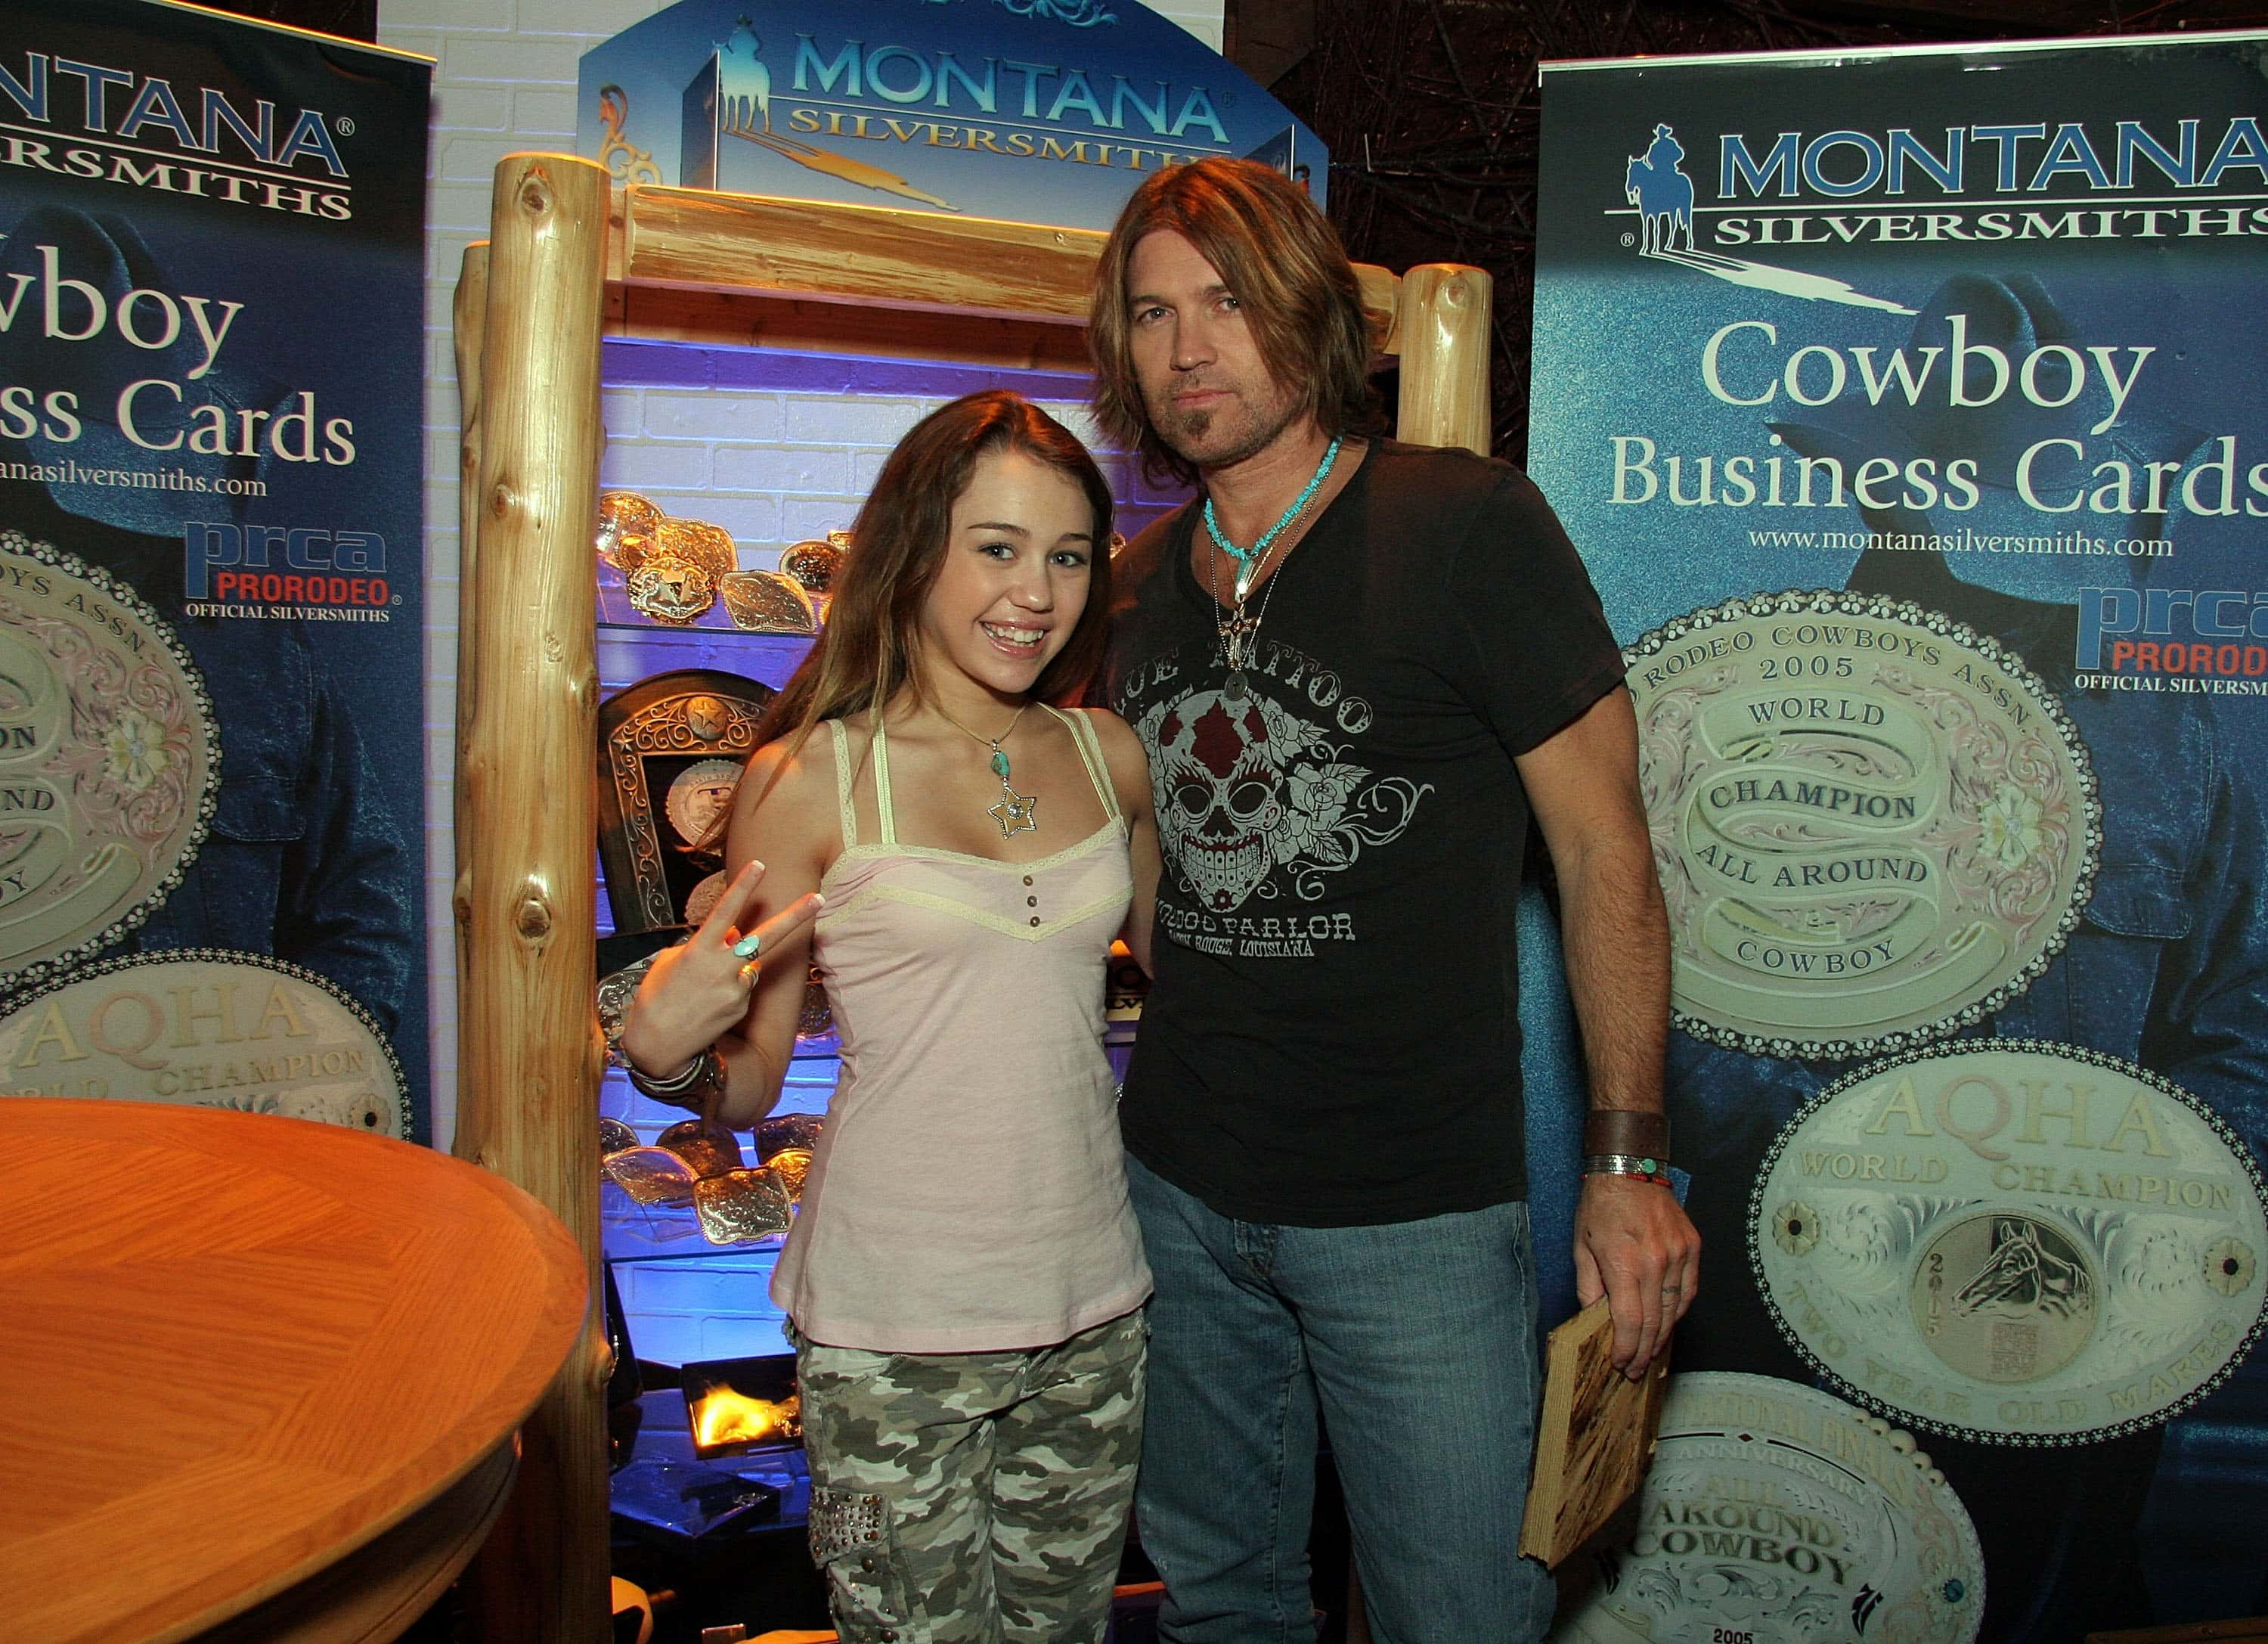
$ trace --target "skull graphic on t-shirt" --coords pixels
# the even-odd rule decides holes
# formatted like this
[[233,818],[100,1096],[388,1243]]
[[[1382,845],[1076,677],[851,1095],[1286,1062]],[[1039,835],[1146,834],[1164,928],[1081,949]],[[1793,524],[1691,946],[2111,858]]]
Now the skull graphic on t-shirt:
[[1135,726],[1149,753],[1160,841],[1167,866],[1180,886],[1209,912],[1233,911],[1256,893],[1265,900],[1280,893],[1271,874],[1286,869],[1290,888],[1305,901],[1322,895],[1324,875],[1352,866],[1363,846],[1388,844],[1406,828],[1426,787],[1400,778],[1373,779],[1369,769],[1344,760],[1325,728],[1302,719],[1258,694],[1235,700],[1208,688],[1152,706]]

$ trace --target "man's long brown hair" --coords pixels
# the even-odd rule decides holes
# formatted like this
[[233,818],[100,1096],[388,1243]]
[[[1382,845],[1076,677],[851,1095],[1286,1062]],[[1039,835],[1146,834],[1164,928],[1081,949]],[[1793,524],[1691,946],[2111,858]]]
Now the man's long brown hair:
[[1018,452],[1063,474],[1080,488],[1094,513],[1087,601],[1065,645],[1039,674],[1032,696],[1051,704],[1077,701],[1103,656],[1110,593],[1109,539],[1113,502],[1107,483],[1083,444],[1046,412],[1010,391],[992,389],[965,395],[930,413],[893,450],[851,528],[851,542],[835,579],[828,620],[817,643],[768,708],[756,731],[757,747],[792,736],[792,757],[823,720],[885,708],[903,687],[923,691],[918,668],[920,616],[947,550],[952,508],[968,487],[980,459],[995,451]]
[[1211,264],[1239,301],[1263,362],[1277,384],[1298,395],[1295,404],[1329,436],[1367,430],[1374,417],[1367,372],[1370,351],[1356,277],[1336,231],[1299,188],[1273,168],[1254,161],[1211,158],[1160,171],[1139,186],[1122,211],[1098,264],[1091,301],[1088,342],[1095,372],[1094,404],[1098,418],[1111,438],[1139,451],[1151,477],[1195,483],[1197,468],[1161,441],[1151,424],[1132,360],[1128,273],[1134,249],[1147,234],[1162,230],[1178,232]]

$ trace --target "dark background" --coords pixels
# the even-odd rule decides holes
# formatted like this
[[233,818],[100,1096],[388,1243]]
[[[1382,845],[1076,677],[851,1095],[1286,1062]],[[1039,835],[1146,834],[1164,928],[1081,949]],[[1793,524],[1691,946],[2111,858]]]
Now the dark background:
[[1329,210],[1354,258],[1398,270],[1432,261],[1475,263],[1495,276],[1492,453],[1521,462],[1526,457],[1537,143],[1536,63],[1548,60],[2228,29],[2268,25],[2268,7],[2252,0],[1226,0],[1226,54],[1316,131],[1333,155]]
[[250,3],[212,6],[209,9],[371,42],[377,43],[377,0],[254,0]]
[[[1546,60],[2230,29],[2268,26],[2268,4],[2243,0],[1224,0],[1225,54],[1314,129],[1333,154],[1329,213],[1355,259],[1397,269],[1433,261],[1476,263],[1496,276],[1491,452],[1518,462],[1526,457],[1537,142],[1536,64]],[[252,0],[223,8],[247,16],[375,41],[378,0]]]

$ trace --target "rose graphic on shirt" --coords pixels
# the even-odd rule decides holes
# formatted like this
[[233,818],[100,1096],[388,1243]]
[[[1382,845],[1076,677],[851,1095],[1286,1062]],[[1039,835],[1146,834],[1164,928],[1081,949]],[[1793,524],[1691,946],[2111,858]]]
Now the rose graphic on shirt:
[[1283,870],[1294,894],[1307,901],[1322,896],[1327,874],[1352,866],[1364,847],[1388,844],[1406,829],[1421,798],[1432,789],[1401,778],[1373,778],[1370,770],[1344,759],[1324,729],[1256,695],[1233,702],[1218,690],[1204,689],[1152,706],[1135,726],[1150,753],[1155,803],[1165,859],[1181,888],[1210,912],[1233,911],[1256,894],[1264,899],[1279,894],[1270,875]]

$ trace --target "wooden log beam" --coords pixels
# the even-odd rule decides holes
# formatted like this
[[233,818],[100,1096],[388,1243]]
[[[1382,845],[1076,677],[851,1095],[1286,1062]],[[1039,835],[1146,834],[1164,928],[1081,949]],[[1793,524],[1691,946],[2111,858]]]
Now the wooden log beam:
[[[944,214],[642,185],[627,188],[618,206],[622,247],[608,276],[625,284],[686,290],[771,291],[829,301],[941,313],[1084,324],[1094,268],[1108,236],[1099,232]],[[1395,352],[1397,279],[1386,269],[1358,264],[1364,306],[1379,353]]]
[[1007,371],[1046,370],[1083,374],[1090,369],[1083,331],[1063,324],[1014,318],[909,312],[877,306],[853,306],[768,292],[701,291],[615,285],[608,292],[608,338],[690,343],[698,345],[858,355],[902,361],[930,360]]
[[[590,865],[597,821],[592,762],[597,689],[592,541],[600,440],[599,350],[609,188],[604,168],[574,156],[519,153],[500,162],[496,175],[477,402],[476,574],[468,586],[474,645],[469,732],[458,778],[467,807],[460,850],[468,868],[457,1153],[500,1173],[547,1205],[572,1231],[585,1257],[591,1295],[601,1295],[595,1105],[600,1051],[593,1012],[595,888]],[[510,1505],[472,1571],[467,1589],[483,1644],[607,1644],[609,1630],[604,1331],[586,1316],[582,1338],[523,1433],[522,1474]]]
[[1483,269],[1464,265],[1431,264],[1412,268],[1403,278],[1401,380],[1397,438],[1410,443],[1432,446],[1460,446],[1486,456],[1491,446],[1491,415],[1488,375],[1493,278]]

